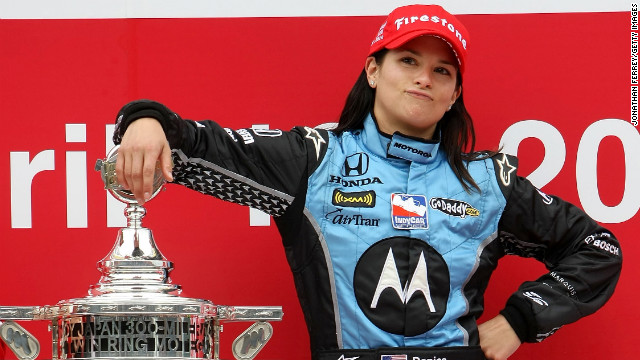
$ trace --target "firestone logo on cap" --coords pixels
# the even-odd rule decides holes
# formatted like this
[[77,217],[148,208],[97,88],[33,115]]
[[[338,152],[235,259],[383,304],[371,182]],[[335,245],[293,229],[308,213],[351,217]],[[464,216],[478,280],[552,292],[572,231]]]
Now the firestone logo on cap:
[[440,18],[437,16],[433,16],[423,15],[418,17],[419,16],[402,17],[395,20],[396,30],[399,31],[402,26],[414,23],[418,21],[423,22],[432,22],[436,24],[440,23],[444,29],[445,26],[450,32],[455,34],[455,36],[460,42],[466,51],[467,41],[463,37],[459,30],[456,29],[454,25],[445,18]]
[[465,62],[468,39],[468,32],[462,23],[456,18],[438,5],[410,5],[397,8],[390,14],[380,28],[371,44],[370,55],[386,47],[390,49],[396,48],[409,41],[421,35],[429,35],[441,38],[450,45],[457,58],[460,65],[460,70],[463,71]]

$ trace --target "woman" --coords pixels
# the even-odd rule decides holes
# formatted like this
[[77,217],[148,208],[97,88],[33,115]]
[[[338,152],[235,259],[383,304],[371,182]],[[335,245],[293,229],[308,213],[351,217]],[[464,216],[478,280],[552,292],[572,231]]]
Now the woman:
[[[329,131],[299,126],[289,131],[228,130],[211,121],[185,121],[163,105],[146,99],[130,103],[120,111],[114,141],[121,144],[117,165],[118,181],[133,192],[141,204],[149,197],[155,164],[159,158],[166,179],[223,199],[255,207],[272,214],[279,229],[309,332],[313,359],[382,359],[396,355],[400,358],[507,359],[523,341],[541,341],[562,326],[599,309],[612,294],[619,275],[621,256],[616,238],[574,206],[538,191],[525,179],[515,176],[516,159],[502,154],[474,151],[474,127],[464,105],[462,84],[469,40],[466,29],[457,19],[437,5],[411,5],[393,10],[374,38],[363,72],[349,95],[336,129]],[[534,282],[526,282],[512,295],[500,315],[480,325],[475,322],[483,310],[483,294],[498,260],[507,253],[538,258],[550,271]]]

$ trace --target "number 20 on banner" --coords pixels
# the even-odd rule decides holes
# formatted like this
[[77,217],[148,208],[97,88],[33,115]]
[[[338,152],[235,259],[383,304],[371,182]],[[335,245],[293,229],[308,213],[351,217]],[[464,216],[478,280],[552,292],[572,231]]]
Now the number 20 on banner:
[[[640,164],[637,157],[640,153],[640,134],[634,126],[627,122],[619,119],[603,119],[589,125],[582,136],[577,149],[576,172],[577,191],[583,208],[593,219],[605,223],[620,223],[631,219],[640,209]],[[524,139],[532,137],[540,140],[545,148],[545,156],[541,164],[527,177],[536,187],[540,188],[547,184],[556,177],[564,165],[566,156],[566,148],[563,136],[556,128],[546,122],[535,120],[525,120],[513,124],[504,133],[500,142],[501,149],[508,154],[517,155],[518,146]],[[603,204],[599,194],[597,170],[598,152],[601,141],[608,136],[616,137],[621,143],[624,150],[624,162],[625,170],[624,191],[621,202],[613,207]]]

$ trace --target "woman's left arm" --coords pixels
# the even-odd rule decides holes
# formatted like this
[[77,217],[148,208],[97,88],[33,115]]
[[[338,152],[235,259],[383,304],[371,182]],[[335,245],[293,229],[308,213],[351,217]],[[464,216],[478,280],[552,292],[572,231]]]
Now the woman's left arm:
[[[619,242],[611,232],[598,224],[579,208],[557,197],[544,194],[524,178],[512,176],[509,183],[500,183],[507,200],[506,206],[499,223],[499,239],[506,253],[535,258],[544,263],[549,271],[536,280],[524,282],[509,299],[501,312],[522,342],[535,342],[542,341],[563,326],[595,312],[612,296],[621,271],[622,257]],[[493,159],[499,175],[504,174],[499,159]],[[516,162],[515,158],[503,156],[502,163],[506,160]]]

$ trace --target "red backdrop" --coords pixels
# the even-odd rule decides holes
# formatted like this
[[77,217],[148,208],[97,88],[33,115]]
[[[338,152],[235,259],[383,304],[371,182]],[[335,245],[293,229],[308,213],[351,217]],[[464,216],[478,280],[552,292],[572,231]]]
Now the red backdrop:
[[[111,249],[118,229],[107,226],[107,199],[99,174],[92,170],[96,158],[104,158],[108,129],[121,105],[136,98],[152,98],[165,103],[185,118],[218,120],[222,125],[237,128],[261,124],[287,129],[300,124],[313,126],[336,120],[347,93],[362,68],[368,46],[383,18],[365,17],[16,20],[0,20],[0,115],[5,134],[0,144],[0,305],[52,305],[63,299],[86,296],[86,290],[100,278],[95,265]],[[542,188],[582,207],[619,237],[626,262],[616,294],[601,311],[561,330],[541,344],[525,344],[511,359],[631,358],[636,323],[640,322],[634,303],[638,266],[633,265],[640,249],[632,240],[639,223],[640,189],[638,184],[640,137],[637,127],[631,126],[629,12],[548,14],[460,15],[471,34],[469,64],[464,83],[465,99],[477,126],[478,148],[497,148],[506,129],[525,120],[539,120],[524,127],[524,135],[513,135],[504,140],[509,147],[517,137],[536,136],[522,141],[518,150],[520,174],[525,176],[541,166],[545,154],[561,166],[557,175],[545,164],[543,170],[552,179]],[[249,226],[249,209],[210,198],[171,184],[165,192],[148,204],[144,225],[152,229],[162,253],[176,264],[171,278],[185,290],[183,294],[227,305],[282,305],[285,315],[282,322],[274,323],[275,335],[258,358],[271,359],[308,359],[308,338],[275,226]],[[494,316],[521,281],[537,277],[545,269],[535,261],[505,258],[487,290],[485,319]],[[40,359],[51,355],[46,322],[21,322],[40,338],[43,348]],[[231,342],[248,324],[225,326],[222,358],[231,358]],[[86,139],[74,139],[66,124],[85,124]],[[542,131],[561,138],[541,141],[533,131],[544,125],[556,128]],[[86,188],[76,177],[86,173]]]

